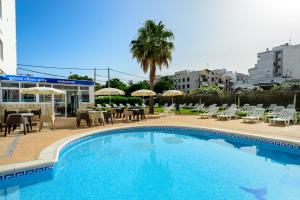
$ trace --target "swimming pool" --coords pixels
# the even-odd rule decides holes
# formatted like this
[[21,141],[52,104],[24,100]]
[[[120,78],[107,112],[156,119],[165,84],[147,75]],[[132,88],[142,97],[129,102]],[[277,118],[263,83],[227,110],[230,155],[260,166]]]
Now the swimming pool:
[[300,199],[300,152],[298,147],[283,145],[258,139],[254,139],[206,130],[172,127],[139,127],[108,131],[80,139],[65,146],[60,153],[59,162],[55,164],[54,169],[50,168],[39,173],[35,173],[1,182],[0,193],[0,198],[15,199],[111,199],[247,199],[275,199]]

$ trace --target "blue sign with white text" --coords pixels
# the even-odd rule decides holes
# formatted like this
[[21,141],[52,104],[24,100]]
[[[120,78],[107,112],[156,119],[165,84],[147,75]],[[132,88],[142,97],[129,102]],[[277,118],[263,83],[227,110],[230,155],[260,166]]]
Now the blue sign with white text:
[[47,83],[62,84],[81,85],[85,85],[90,86],[94,85],[94,82],[92,81],[78,80],[60,79],[50,78],[36,77],[26,76],[8,75],[0,75],[0,80],[12,81],[19,82],[30,82]]

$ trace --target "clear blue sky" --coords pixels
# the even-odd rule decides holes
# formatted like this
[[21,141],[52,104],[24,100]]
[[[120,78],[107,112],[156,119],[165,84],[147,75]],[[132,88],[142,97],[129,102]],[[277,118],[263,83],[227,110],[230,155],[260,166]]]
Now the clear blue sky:
[[[93,68],[111,67],[119,70],[138,75],[145,76],[136,61],[132,59],[129,50],[129,42],[135,38],[137,30],[146,19],[162,20],[175,34],[175,50],[170,68],[157,73],[169,74],[182,69],[200,69],[205,67],[214,68],[226,67],[232,70],[245,72],[256,63],[256,53],[263,51],[267,48],[286,43],[291,39],[294,43],[300,41],[300,3],[296,0],[205,0],[187,0],[183,1],[165,0],[74,0],[16,0],[17,10],[17,33],[18,63],[39,65]],[[70,70],[63,71],[43,70],[47,72],[63,75],[68,75]],[[127,80],[133,78],[112,73],[113,77],[117,76]],[[73,71],[73,73],[85,73],[81,71]],[[91,71],[84,74],[91,75]]]

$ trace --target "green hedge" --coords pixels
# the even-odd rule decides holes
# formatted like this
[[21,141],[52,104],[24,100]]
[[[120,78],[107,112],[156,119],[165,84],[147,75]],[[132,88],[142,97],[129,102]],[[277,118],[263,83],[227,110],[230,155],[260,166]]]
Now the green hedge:
[[[138,97],[131,97],[115,96],[111,96],[111,102],[117,104],[121,103],[125,105],[127,104],[125,103],[128,103],[132,105],[134,105],[136,103],[141,104],[143,102],[142,98]],[[110,98],[108,97],[98,97],[95,99],[95,103],[96,105],[99,104],[109,104],[110,100]]]

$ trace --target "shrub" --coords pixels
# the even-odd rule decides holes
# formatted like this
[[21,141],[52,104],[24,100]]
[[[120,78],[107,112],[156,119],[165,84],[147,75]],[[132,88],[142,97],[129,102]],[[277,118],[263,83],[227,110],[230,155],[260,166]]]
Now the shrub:
[[[126,103],[128,103],[132,105],[134,105],[136,103],[141,104],[143,102],[142,98],[138,97],[131,97],[115,96],[111,96],[111,102],[116,104],[120,104],[121,103],[126,105]],[[108,97],[98,97],[96,99],[95,97],[95,102],[96,106],[98,104],[109,104],[110,100],[110,98]]]

